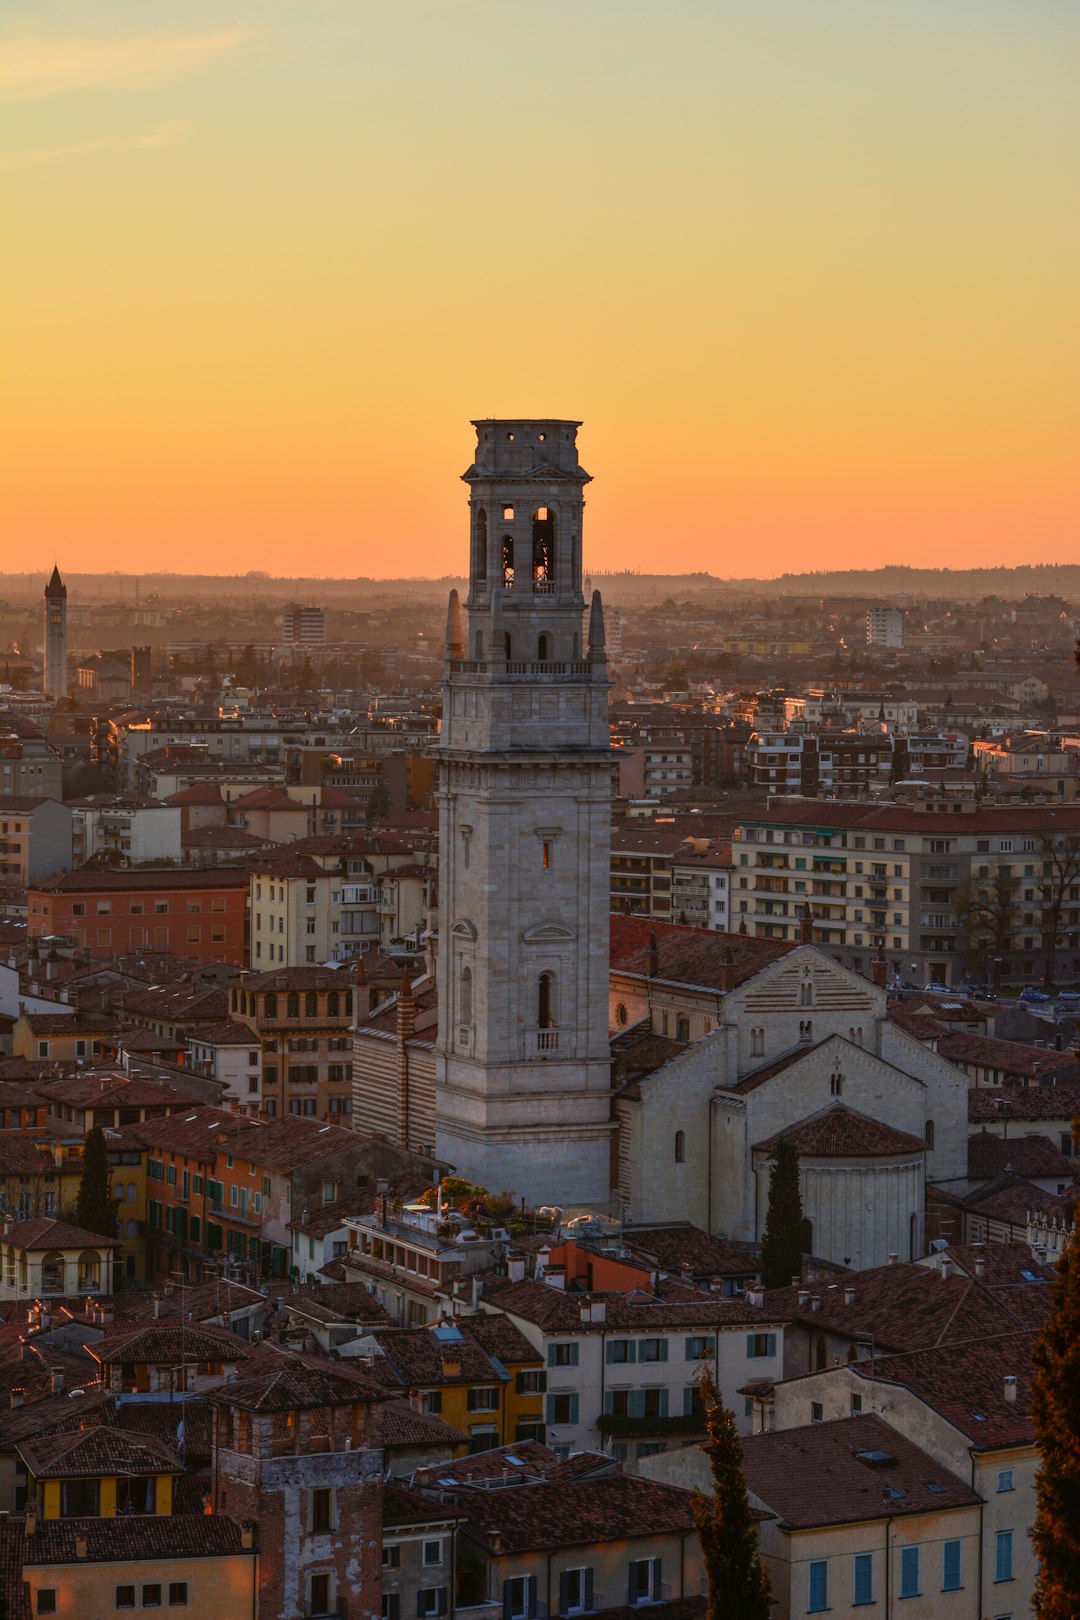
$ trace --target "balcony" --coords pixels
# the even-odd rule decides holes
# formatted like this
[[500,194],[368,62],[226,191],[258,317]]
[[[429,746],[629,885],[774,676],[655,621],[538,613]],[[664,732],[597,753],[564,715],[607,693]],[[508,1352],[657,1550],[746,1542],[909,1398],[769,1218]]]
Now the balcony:
[[597,1418],[597,1425],[602,1435],[619,1437],[630,1436],[636,1437],[651,1436],[659,1437],[696,1436],[705,1434],[705,1416],[696,1414],[672,1416],[633,1416],[622,1414],[604,1413]]
[[559,1050],[559,1029],[550,1027],[549,1028],[534,1030],[532,1038],[534,1052],[538,1055],[547,1055]]

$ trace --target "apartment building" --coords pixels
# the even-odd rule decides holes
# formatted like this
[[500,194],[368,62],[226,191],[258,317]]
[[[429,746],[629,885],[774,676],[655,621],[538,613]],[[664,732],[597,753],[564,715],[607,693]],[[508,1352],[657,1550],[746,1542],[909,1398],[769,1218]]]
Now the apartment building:
[[248,873],[228,868],[161,868],[117,871],[79,870],[49,878],[30,888],[28,896],[28,937],[64,935],[100,960],[147,950],[181,955],[203,964],[217,962],[242,963],[246,958]]
[[38,796],[61,800],[63,759],[38,728],[28,720],[5,709],[0,712],[0,794]]
[[0,794],[0,886],[22,887],[67,869],[72,863],[72,811],[59,800],[36,795]]
[[[742,823],[735,831],[731,926],[763,939],[796,940],[806,907],[813,921],[813,940],[846,966],[866,974],[875,955],[884,954],[888,978],[954,984],[969,976],[1031,983],[1043,975],[1048,947],[1043,917],[1052,901],[1058,901],[1057,979],[1069,983],[1080,974],[1080,865],[1069,852],[1080,851],[1080,808],[982,808],[959,802],[952,813],[886,806],[877,807],[796,800],[770,803],[767,811]],[[985,907],[993,908],[996,882],[1009,884],[1007,916],[1000,937],[1010,942],[988,960],[967,897],[985,895]]]
[[331,961],[345,961],[380,945],[396,944],[403,928],[415,935],[426,919],[435,874],[402,838],[344,833],[299,841],[281,852],[267,851],[255,862],[251,876],[251,927],[250,964],[257,972],[277,966],[302,966]]
[[136,865],[157,860],[180,861],[182,812],[180,807],[133,795],[101,794],[69,802],[72,821],[72,865],[79,866],[97,856],[118,856],[122,864]]
[[250,1038],[261,1050],[261,1102],[267,1117],[296,1115],[319,1119],[338,1118],[347,1123],[352,1111],[351,1028],[353,1020],[353,988],[348,972],[322,967],[286,967],[246,977],[229,991],[231,1021],[250,1030]]

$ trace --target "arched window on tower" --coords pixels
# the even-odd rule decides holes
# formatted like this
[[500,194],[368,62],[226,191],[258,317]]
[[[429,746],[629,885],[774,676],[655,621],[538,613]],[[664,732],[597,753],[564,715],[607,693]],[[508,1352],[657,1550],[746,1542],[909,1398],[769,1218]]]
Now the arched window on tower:
[[813,1253],[813,1223],[811,1218],[805,1216],[801,1222],[801,1248],[804,1255]]
[[537,658],[539,662],[547,662],[549,658],[549,638],[547,634],[541,634],[538,639]]
[[675,1134],[674,1150],[675,1162],[680,1164],[685,1162],[685,1132],[679,1129]]
[[935,1145],[934,1138],[935,1129],[933,1120],[928,1119],[925,1123],[925,1139],[927,1148],[933,1150]]
[[512,535],[504,534],[501,543],[501,564],[504,589],[512,588],[514,580],[514,543]]
[[471,1027],[473,1015],[473,977],[471,968],[467,965],[462,968],[460,979],[459,1010],[459,1021],[464,1031]]
[[487,575],[487,516],[486,509],[482,507],[477,509],[475,517],[475,534],[474,579],[478,587],[486,587]]
[[554,984],[554,974],[545,971],[539,976],[537,988],[537,1027],[542,1030],[553,1028],[555,1021]]
[[681,1042],[688,1043],[690,1039],[690,1025],[688,1017],[681,1016],[677,1019],[676,1030],[676,1039]]
[[477,661],[483,660],[484,654],[484,640],[482,632],[478,630],[475,636],[475,657]]
[[532,528],[532,576],[534,590],[541,593],[555,590],[555,518],[549,507],[540,507],[533,513]]

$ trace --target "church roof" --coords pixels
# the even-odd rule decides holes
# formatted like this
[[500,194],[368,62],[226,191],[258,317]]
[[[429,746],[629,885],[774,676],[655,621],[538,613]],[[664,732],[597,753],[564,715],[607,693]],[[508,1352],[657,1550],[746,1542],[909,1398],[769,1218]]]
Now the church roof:
[[754,1145],[756,1150],[771,1150],[783,1138],[790,1142],[799,1157],[840,1157],[851,1158],[884,1157],[925,1151],[927,1144],[923,1139],[866,1116],[837,1102]]
[[[661,922],[654,919],[612,914],[610,920],[610,959],[612,971],[717,990],[722,989],[729,974],[732,988],[740,985],[798,947],[796,942],[762,939]],[[658,960],[656,973],[650,974],[650,956],[654,937]]]

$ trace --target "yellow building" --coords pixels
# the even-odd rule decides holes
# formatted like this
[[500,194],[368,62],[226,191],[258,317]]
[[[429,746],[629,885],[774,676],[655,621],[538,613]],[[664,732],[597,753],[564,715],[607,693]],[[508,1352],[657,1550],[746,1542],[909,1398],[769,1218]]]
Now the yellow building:
[[383,1359],[384,1378],[397,1389],[418,1399],[424,1409],[469,1436],[471,1452],[482,1452],[515,1440],[544,1439],[543,1404],[544,1373],[541,1358],[516,1327],[505,1318],[471,1317],[413,1329],[383,1329],[371,1334],[371,1346]]

